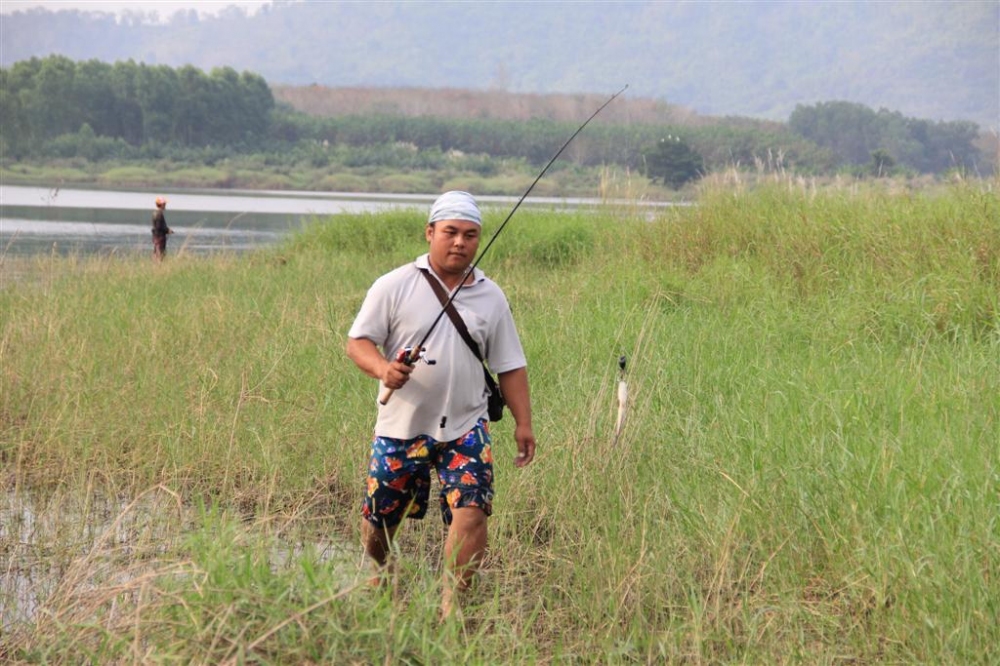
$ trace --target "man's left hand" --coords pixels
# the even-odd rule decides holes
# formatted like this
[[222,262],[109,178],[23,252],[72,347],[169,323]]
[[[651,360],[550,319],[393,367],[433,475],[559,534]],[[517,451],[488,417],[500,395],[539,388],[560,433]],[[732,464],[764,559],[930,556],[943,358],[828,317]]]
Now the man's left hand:
[[518,450],[514,463],[516,467],[524,467],[531,463],[535,455],[536,441],[531,427],[521,426],[516,426],[514,434]]

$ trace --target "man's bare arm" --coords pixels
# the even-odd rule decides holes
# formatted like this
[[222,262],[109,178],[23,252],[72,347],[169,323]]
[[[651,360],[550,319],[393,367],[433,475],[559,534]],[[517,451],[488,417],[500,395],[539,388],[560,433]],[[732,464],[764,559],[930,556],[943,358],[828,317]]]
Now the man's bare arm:
[[346,352],[349,357],[366,375],[379,380],[387,387],[395,390],[401,388],[408,380],[413,367],[400,362],[387,360],[373,342],[365,338],[348,338]]
[[534,459],[536,443],[532,423],[532,415],[528,377],[526,368],[521,368],[499,374],[498,379],[501,391],[515,421],[515,438],[518,449],[518,454],[514,465],[521,467],[528,465]]

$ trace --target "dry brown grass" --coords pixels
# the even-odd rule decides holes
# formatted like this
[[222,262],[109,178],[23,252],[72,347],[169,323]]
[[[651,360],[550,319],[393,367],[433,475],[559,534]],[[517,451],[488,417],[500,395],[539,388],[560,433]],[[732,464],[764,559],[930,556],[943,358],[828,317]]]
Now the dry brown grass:
[[[608,97],[603,94],[538,94],[516,93],[499,90],[485,90],[405,88],[331,88],[317,85],[301,86],[279,86],[271,86],[277,101],[287,103],[297,110],[312,115],[324,117],[381,113],[415,116],[509,120],[545,119],[556,121],[576,121],[587,116]],[[595,122],[614,124],[636,123],[649,124],[696,125],[704,122],[693,111],[655,99],[626,97],[609,106]]]

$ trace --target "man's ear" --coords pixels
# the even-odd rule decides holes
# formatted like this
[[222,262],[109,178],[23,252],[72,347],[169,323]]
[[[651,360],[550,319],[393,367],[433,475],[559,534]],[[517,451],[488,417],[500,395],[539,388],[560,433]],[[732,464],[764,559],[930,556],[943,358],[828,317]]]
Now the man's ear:
[[434,228],[434,224],[427,224],[425,228],[425,238],[429,243],[432,238],[432,233]]

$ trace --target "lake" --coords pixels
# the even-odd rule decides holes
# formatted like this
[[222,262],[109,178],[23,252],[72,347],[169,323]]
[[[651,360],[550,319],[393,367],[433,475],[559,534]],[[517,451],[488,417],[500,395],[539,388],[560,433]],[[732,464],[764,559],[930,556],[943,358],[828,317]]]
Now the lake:
[[168,201],[166,213],[168,223],[175,233],[170,239],[168,252],[207,253],[220,250],[241,251],[271,244],[313,217],[344,213],[374,212],[390,208],[426,206],[433,198],[369,195],[192,190],[160,192],[48,188],[0,185],[0,252],[19,255],[54,252],[104,253],[151,252],[150,221],[156,196],[164,196]]
[[[151,253],[150,222],[156,196],[167,198],[166,219],[175,233],[169,239],[168,254],[187,253],[203,254],[219,251],[243,251],[269,245],[301,227],[309,218],[345,213],[362,213],[404,208],[414,208],[415,222],[422,219],[437,194],[411,195],[285,191],[201,190],[133,191],[77,188],[71,189],[0,185],[0,255],[29,255],[43,253]],[[529,197],[524,205],[569,209],[599,205],[601,201],[594,199],[568,199]],[[483,207],[513,208],[517,197],[483,196],[477,198]]]

